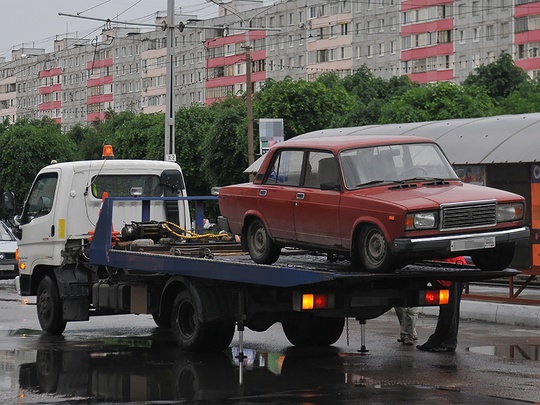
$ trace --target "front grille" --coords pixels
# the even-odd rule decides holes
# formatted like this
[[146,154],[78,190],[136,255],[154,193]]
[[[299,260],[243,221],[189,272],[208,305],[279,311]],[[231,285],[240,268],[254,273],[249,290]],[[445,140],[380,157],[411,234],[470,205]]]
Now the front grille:
[[482,227],[495,225],[497,216],[496,212],[497,208],[495,201],[470,204],[442,206],[442,213],[441,230],[445,230]]
[[7,260],[9,259],[14,260],[15,258],[15,253],[0,253],[0,255],[3,255],[3,259],[1,260],[0,261],[0,265],[2,261],[3,260]]

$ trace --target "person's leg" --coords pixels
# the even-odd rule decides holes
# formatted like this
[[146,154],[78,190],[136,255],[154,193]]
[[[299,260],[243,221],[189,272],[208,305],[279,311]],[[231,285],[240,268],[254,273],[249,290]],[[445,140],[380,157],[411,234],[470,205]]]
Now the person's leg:
[[400,338],[397,340],[408,345],[412,345],[417,338],[416,327],[416,323],[418,316],[419,309],[415,307],[394,307],[400,324]]
[[453,282],[450,287],[450,292],[449,303],[446,305],[440,306],[440,309],[436,328],[432,335],[428,338],[427,342],[422,345],[417,346],[418,350],[431,351],[455,351],[457,344],[457,336],[459,327],[460,305],[462,290],[462,282]]

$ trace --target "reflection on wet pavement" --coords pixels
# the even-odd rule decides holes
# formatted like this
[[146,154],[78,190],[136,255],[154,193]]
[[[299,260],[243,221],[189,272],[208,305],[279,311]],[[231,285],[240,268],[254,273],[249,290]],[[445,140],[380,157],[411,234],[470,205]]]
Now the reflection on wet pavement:
[[[22,394],[46,394],[85,402],[108,403],[160,401],[205,401],[235,403],[279,403],[356,404],[361,397],[362,402],[393,403],[400,398],[414,398],[417,404],[433,403],[433,398],[445,397],[445,404],[484,403],[487,398],[450,390],[442,392],[433,387],[392,385],[382,383],[362,373],[357,363],[359,357],[350,355],[334,347],[327,347],[316,350],[290,347],[278,354],[244,348],[244,360],[241,366],[238,359],[239,349],[235,346],[217,354],[181,352],[168,338],[144,337],[110,337],[99,339],[67,339],[61,336],[35,336],[24,331],[29,341],[25,344],[26,350],[0,352],[0,357],[19,356],[18,381]],[[514,402],[496,398],[489,398],[491,404],[505,404]]]
[[496,346],[481,346],[468,348],[468,351],[472,353],[482,354],[514,359],[540,361],[540,345],[498,345]]

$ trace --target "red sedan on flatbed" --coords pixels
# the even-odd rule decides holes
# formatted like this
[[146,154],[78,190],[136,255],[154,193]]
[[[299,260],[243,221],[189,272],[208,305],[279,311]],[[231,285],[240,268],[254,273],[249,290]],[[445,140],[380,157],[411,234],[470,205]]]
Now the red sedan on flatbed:
[[492,188],[462,183],[439,146],[432,140],[420,137],[364,135],[307,139],[293,139],[277,144],[267,154],[253,182],[223,187],[219,190],[220,226],[241,237],[242,244],[256,263],[271,264],[278,259],[282,247],[291,246],[345,256],[358,271],[386,272],[421,259],[443,259],[465,255],[470,256],[477,267],[484,270],[502,270],[512,263],[516,241],[529,238],[529,230],[524,224],[525,199],[519,195]]

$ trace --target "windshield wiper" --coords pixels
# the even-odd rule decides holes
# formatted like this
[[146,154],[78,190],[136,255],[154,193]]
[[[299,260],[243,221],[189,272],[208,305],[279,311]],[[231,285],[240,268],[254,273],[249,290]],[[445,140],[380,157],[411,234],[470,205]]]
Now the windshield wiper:
[[360,187],[365,186],[378,184],[385,183],[390,183],[403,184],[404,182],[405,181],[397,180],[373,180],[371,181],[359,184],[355,187]]
[[444,181],[444,178],[431,177],[427,177],[427,176],[425,177],[415,177],[404,179],[403,182],[416,181]]

